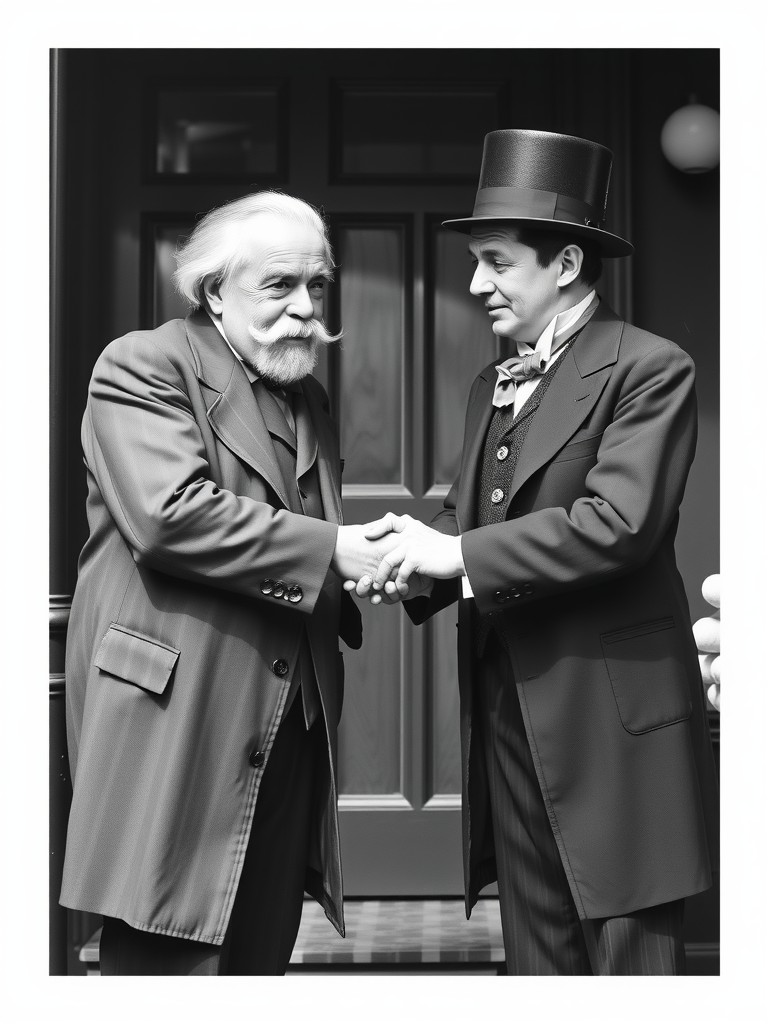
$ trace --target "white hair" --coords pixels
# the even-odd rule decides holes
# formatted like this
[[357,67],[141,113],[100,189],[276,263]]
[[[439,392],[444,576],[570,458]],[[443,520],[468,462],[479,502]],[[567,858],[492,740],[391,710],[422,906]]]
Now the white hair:
[[315,229],[322,239],[325,259],[329,273],[333,268],[333,256],[325,223],[317,210],[303,200],[275,191],[262,191],[242,197],[210,211],[201,219],[187,239],[179,245],[174,255],[178,267],[172,276],[175,289],[190,303],[193,310],[204,305],[203,281],[212,274],[220,284],[224,282],[246,262],[247,255],[243,250],[243,232],[231,228],[240,226],[250,217],[260,214],[272,214],[287,218]]

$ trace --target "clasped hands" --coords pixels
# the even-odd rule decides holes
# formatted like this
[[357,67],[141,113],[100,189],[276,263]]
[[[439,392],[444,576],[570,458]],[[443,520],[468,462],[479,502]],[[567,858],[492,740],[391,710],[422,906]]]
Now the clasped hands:
[[339,527],[337,543],[331,566],[344,581],[344,589],[374,603],[394,604],[403,599],[430,594],[435,579],[447,579],[462,575],[464,568],[459,537],[442,534],[407,515],[399,516],[389,512],[380,519],[362,526],[352,525]]

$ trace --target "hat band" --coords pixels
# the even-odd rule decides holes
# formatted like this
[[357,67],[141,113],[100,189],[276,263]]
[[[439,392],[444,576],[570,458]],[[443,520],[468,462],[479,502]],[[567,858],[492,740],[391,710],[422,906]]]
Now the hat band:
[[596,227],[600,227],[605,220],[597,218],[593,207],[583,201],[556,193],[542,190],[517,187],[490,187],[478,189],[473,213],[473,217],[523,218],[547,219]]

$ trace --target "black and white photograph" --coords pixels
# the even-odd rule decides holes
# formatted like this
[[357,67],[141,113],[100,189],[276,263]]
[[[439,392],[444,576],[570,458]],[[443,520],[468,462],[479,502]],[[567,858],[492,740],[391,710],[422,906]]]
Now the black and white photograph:
[[[48,575],[48,715],[36,669],[33,706],[19,711],[48,750],[47,769],[26,797],[16,792],[29,749],[11,713],[13,792],[31,828],[18,889],[34,890],[34,940],[9,946],[40,989],[14,985],[9,1020],[228,1020],[230,1013],[345,1019],[463,1019],[471,1012],[529,1020],[720,1020],[762,1019],[765,900],[750,872],[763,857],[765,670],[759,664],[765,526],[760,347],[761,256],[746,245],[763,236],[760,163],[729,164],[729,140],[766,149],[759,121],[736,117],[739,47],[706,20],[686,37],[686,3],[662,32],[573,33],[566,3],[519,25],[511,5],[256,6],[222,3],[209,36],[191,23],[205,5],[154,5],[121,34],[118,17],[81,35],[58,20],[30,36],[42,149],[12,217],[43,203],[18,265],[36,276],[33,294],[15,301],[14,360],[33,321],[36,364],[5,381],[49,380],[48,418],[40,409],[38,478],[48,466],[48,503],[9,468],[9,505],[22,519],[6,533],[39,605]],[[725,725],[721,758],[721,604],[725,604]],[[23,402],[5,430],[18,434],[31,405]],[[596,2],[579,13],[597,20],[609,5]],[[649,4],[648,22],[663,24],[663,5]],[[25,645],[41,644],[28,616]],[[622,981],[552,982],[601,975]],[[168,981],[189,974],[230,981]],[[28,160],[18,145],[5,162]]]

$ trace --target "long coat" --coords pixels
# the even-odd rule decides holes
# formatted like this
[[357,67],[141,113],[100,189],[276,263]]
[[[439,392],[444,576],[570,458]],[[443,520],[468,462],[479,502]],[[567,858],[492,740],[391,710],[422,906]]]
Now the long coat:
[[203,311],[151,331],[132,333],[109,344],[93,370],[82,433],[88,488],[89,539],[82,551],[70,622],[66,662],[68,747],[74,783],[61,901],[64,905],[119,918],[140,929],[217,944],[223,941],[247,847],[256,800],[304,637],[308,637],[326,723],[330,770],[317,794],[307,888],[343,934],[343,913],[336,798],[336,741],[344,674],[336,636],[360,646],[360,616],[329,567],[341,518],[339,450],[323,389],[312,377],[301,383],[307,406],[297,414],[297,479],[316,463],[325,521],[291,512],[271,436],[243,368]]
[[[461,534],[464,562],[474,596],[460,601],[458,638],[463,792],[464,863],[468,914],[481,888],[496,878],[485,763],[472,729],[473,630],[479,614],[492,612],[509,658],[541,791],[580,918],[614,917],[708,889],[717,845],[716,777],[700,673],[685,592],[673,555],[678,511],[695,448],[696,416],[693,362],[677,345],[628,325],[601,303],[558,369],[531,423],[506,497],[504,522],[477,527],[478,487],[496,377],[492,364],[474,380],[469,399],[460,474],[433,526],[449,535]],[[406,603],[410,616],[419,623],[458,597],[456,580],[438,584],[431,597]]]

